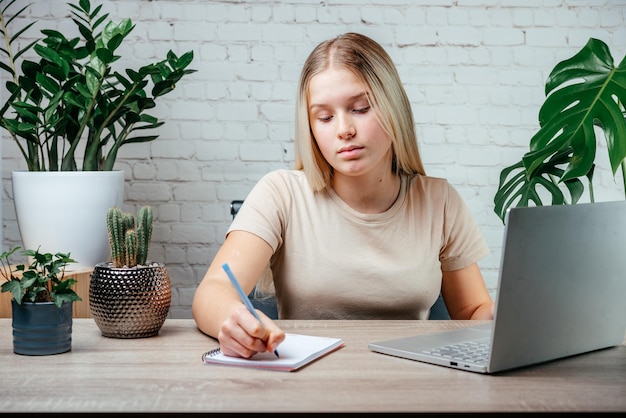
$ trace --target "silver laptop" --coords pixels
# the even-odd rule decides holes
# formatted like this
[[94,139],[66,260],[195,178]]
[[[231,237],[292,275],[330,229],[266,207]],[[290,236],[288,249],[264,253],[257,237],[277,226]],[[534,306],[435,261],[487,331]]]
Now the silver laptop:
[[367,346],[371,351],[463,370],[482,373],[493,373],[536,364],[618,345],[624,341],[626,326],[626,219],[626,201],[515,208],[510,208],[506,218],[494,320],[465,328],[371,343]]

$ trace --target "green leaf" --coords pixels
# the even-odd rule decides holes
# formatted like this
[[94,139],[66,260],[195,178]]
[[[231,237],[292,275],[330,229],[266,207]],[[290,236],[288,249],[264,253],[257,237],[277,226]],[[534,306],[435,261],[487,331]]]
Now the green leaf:
[[155,127],[159,126],[164,123],[163,122],[159,123],[158,119],[155,117],[148,114],[142,114],[141,117],[141,121],[155,126]]
[[153,135],[149,136],[139,136],[131,138],[127,138],[124,142],[124,144],[136,143],[140,143],[149,142],[154,140],[158,138],[158,135]]
[[16,112],[24,122],[37,123],[37,124],[42,122],[39,117],[40,108],[23,102],[16,102],[12,105]]
[[95,73],[97,72],[91,71],[86,71],[85,78],[86,76],[86,84],[85,86],[78,84],[76,86],[77,90],[79,90],[84,96],[86,92],[88,94],[84,97],[94,97],[98,94],[100,87],[100,76]]
[[160,82],[159,82],[155,84],[152,90],[152,94],[155,98],[159,96],[164,95],[170,92],[175,89],[175,84],[168,80]]
[[137,100],[138,104],[138,108],[142,110],[151,109],[157,106],[153,98],[146,98],[142,97]]
[[141,120],[140,115],[136,112],[127,112],[124,117],[127,125],[131,125],[140,121]]
[[91,29],[86,25],[79,21],[75,19],[74,18],[74,22],[77,26],[80,33],[87,41],[87,42],[91,42],[93,39],[93,35]]
[[[76,86],[76,90],[84,97],[88,100],[91,100],[92,96],[92,90],[88,90],[85,86],[79,84],[77,85]],[[87,79],[88,81],[93,78],[90,78],[88,75]],[[92,82],[88,82],[88,87],[91,83]]]
[[51,76],[60,82],[66,81],[69,75],[69,67],[61,67],[54,65],[44,65],[42,69],[42,73],[47,74]]
[[106,48],[111,51],[115,51],[122,43],[125,35],[118,33],[111,37],[111,38],[106,44]]
[[51,44],[51,43],[60,45],[67,42],[67,38],[61,33],[58,31],[51,29],[42,29],[41,31],[45,36],[46,34],[46,43]]
[[46,125],[52,127],[57,115],[57,111],[61,103],[63,96],[63,91],[59,89],[55,94],[50,100],[49,104],[44,111],[44,119],[47,121]]
[[[626,121],[619,107],[619,102],[626,103],[626,64],[614,69],[613,61],[607,46],[601,41],[592,38],[580,52],[573,57],[558,64],[551,73],[546,83],[546,91],[547,97],[539,112],[541,129],[531,140],[531,149],[538,152],[524,156],[524,162],[529,172],[533,172],[547,156],[571,146],[573,153],[561,180],[583,176],[590,170],[595,159],[596,141],[594,126],[600,127],[603,131],[606,139],[611,166],[614,176],[621,162],[626,156]],[[621,141],[607,140],[622,137]]]
[[79,0],[79,5],[83,11],[84,11],[88,14],[91,8],[90,1],[88,0]]
[[11,281],[4,282],[1,287],[1,292],[11,292],[13,298],[15,299],[16,303],[21,304],[22,299],[24,295],[24,292],[21,286],[21,282],[18,280],[9,280]]
[[126,69],[126,73],[133,82],[136,83],[142,81],[144,78],[144,76],[137,72],[132,69]]
[[106,48],[97,48],[95,52],[98,58],[105,64],[106,64],[110,63],[114,61],[114,57],[110,50]]
[[[626,57],[615,68],[608,46],[598,39],[590,38],[586,45],[574,56],[557,64],[551,72],[546,82],[545,91],[547,96],[539,112],[539,129],[530,140],[529,148],[520,161],[502,170],[498,189],[494,199],[494,210],[503,221],[506,208],[514,205],[523,206],[532,203],[542,205],[546,198],[551,197],[553,204],[566,203],[562,191],[567,190],[571,198],[571,203],[576,203],[586,188],[579,178],[588,177],[591,201],[593,201],[592,181],[598,141],[597,132],[602,132],[606,143],[613,176],[626,158],[626,123],[624,107],[626,100]],[[543,192],[538,194],[537,188],[541,188]]]
[[81,301],[82,299],[76,293],[72,291],[72,293],[66,293],[52,292],[51,295],[56,306],[59,307],[65,302],[77,301]]
[[121,34],[125,37],[133,30],[135,26],[131,20],[132,19],[126,19],[122,20],[118,26],[118,28]]
[[106,73],[107,66],[99,57],[96,53],[95,53],[90,56],[89,64],[85,66],[86,70],[94,76],[101,77]]
[[38,41],[32,41],[32,42],[28,44],[22,48],[14,54],[14,60],[16,60],[21,57],[21,56],[32,48],[37,42]]
[[35,77],[36,73],[40,72],[40,70],[42,66],[39,64],[32,61],[26,60],[25,59],[22,63],[21,68],[23,75],[23,76],[26,80],[22,79],[21,82],[22,83],[26,81],[27,79],[31,79]]
[[8,108],[11,104],[14,101],[21,90],[20,86],[16,84],[11,81],[7,81],[6,83],[6,87],[9,92],[10,92],[12,97],[9,98],[4,106],[4,107]]
[[28,288],[39,282],[38,281],[39,275],[37,271],[30,270],[26,270],[23,274],[20,284],[23,290]]
[[[73,92],[66,92],[63,98],[68,104],[75,106],[81,110],[85,110],[85,106],[83,101],[79,100],[80,96],[75,95]],[[81,92],[82,97],[86,97],[89,98],[89,96],[85,96],[84,92],[85,93],[89,93],[86,89]]]
[[[107,13],[103,15],[102,15],[97,19],[95,21],[92,26],[95,30],[98,27],[108,18],[109,14]],[[102,5],[98,5],[94,11],[90,15],[90,17],[93,21],[98,15],[102,7]]]
[[34,49],[43,59],[48,61],[53,64],[61,71],[63,75],[63,79],[67,78],[69,74],[70,70],[69,63],[54,50],[50,48],[39,45],[35,45]]
[[177,69],[184,69],[189,66],[192,62],[194,57],[194,55],[193,51],[188,51],[190,52],[185,53],[179,58],[174,66]]
[[[551,196],[551,204],[575,204],[580,198],[584,190],[584,184],[577,178],[563,182],[565,189],[559,185],[558,179],[562,176],[563,170],[558,167],[568,160],[569,154],[566,150],[553,156],[549,161],[538,166],[535,173],[530,176],[522,161],[516,163],[502,170],[500,177],[498,189],[494,198],[494,211],[504,223],[507,209],[512,206],[529,206],[533,205],[540,206],[546,197]],[[564,191],[568,191],[570,201],[567,202]]]
[[60,66],[62,61],[62,59],[55,50],[38,44],[33,47],[36,53],[43,58]]
[[53,95],[60,91],[60,87],[57,84],[52,78],[48,77],[44,74],[39,73],[41,74],[37,74],[37,82],[40,84],[42,88]]
[[117,39],[113,41],[112,45],[119,45],[122,39],[124,38],[132,31],[133,27],[132,23],[130,19],[126,18],[117,24],[111,21],[106,24],[102,32],[101,37],[103,45],[108,47],[111,40],[117,37],[121,37],[121,39]]
[[13,76],[15,75],[15,73],[12,68],[7,65],[3,62],[0,62],[0,68],[1,68],[8,72]]
[[118,82],[122,85],[125,90],[129,90],[131,88],[132,84],[132,82],[131,82],[118,72],[116,72],[115,71],[114,76]]

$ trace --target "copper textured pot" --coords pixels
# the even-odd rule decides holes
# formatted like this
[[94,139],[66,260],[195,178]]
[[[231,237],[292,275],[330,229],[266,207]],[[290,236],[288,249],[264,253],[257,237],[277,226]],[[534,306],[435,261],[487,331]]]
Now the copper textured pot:
[[117,338],[143,338],[157,335],[169,312],[171,300],[171,286],[169,277],[166,267],[159,263],[147,263],[150,265],[127,268],[114,268],[110,262],[96,264],[91,277],[89,295],[89,303],[92,315],[103,336]]

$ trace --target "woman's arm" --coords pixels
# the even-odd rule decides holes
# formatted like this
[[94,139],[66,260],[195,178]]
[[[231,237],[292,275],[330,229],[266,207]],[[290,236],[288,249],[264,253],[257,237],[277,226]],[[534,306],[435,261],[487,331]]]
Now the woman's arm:
[[444,271],[442,281],[442,294],[451,319],[462,320],[472,319],[476,320],[480,319],[485,320],[493,319],[494,311],[494,304],[490,296],[477,263],[474,263],[467,267],[458,270],[450,271]]
[[268,243],[254,234],[242,231],[231,231],[216,255],[196,291],[192,305],[192,313],[199,329],[206,334],[218,339],[224,354],[249,357],[256,352],[262,352],[269,348],[272,352],[284,338],[284,332],[259,310],[259,315],[263,318],[264,328],[246,309],[222,268],[222,264],[228,263],[247,295],[252,290],[261,276],[271,257],[272,249]]

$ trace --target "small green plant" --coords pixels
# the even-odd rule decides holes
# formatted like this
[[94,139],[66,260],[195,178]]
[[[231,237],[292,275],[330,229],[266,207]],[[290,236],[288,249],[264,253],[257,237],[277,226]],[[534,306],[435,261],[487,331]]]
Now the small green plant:
[[69,253],[41,253],[37,250],[23,250],[21,254],[32,258],[32,263],[27,266],[21,263],[13,268],[9,258],[21,248],[17,246],[11,250],[3,252],[0,256],[0,275],[6,280],[1,287],[1,292],[11,292],[16,303],[20,304],[24,301],[37,302],[54,302],[59,308],[65,302],[82,300],[71,287],[77,282],[73,277],[65,278],[65,269],[68,264],[77,262],[71,258]]
[[107,211],[106,222],[111,254],[112,263],[115,268],[130,267],[134,267],[140,265],[146,265],[152,231],[153,214],[150,206],[144,206],[139,209],[137,216],[137,222],[132,214],[122,211],[116,207],[112,207]]

